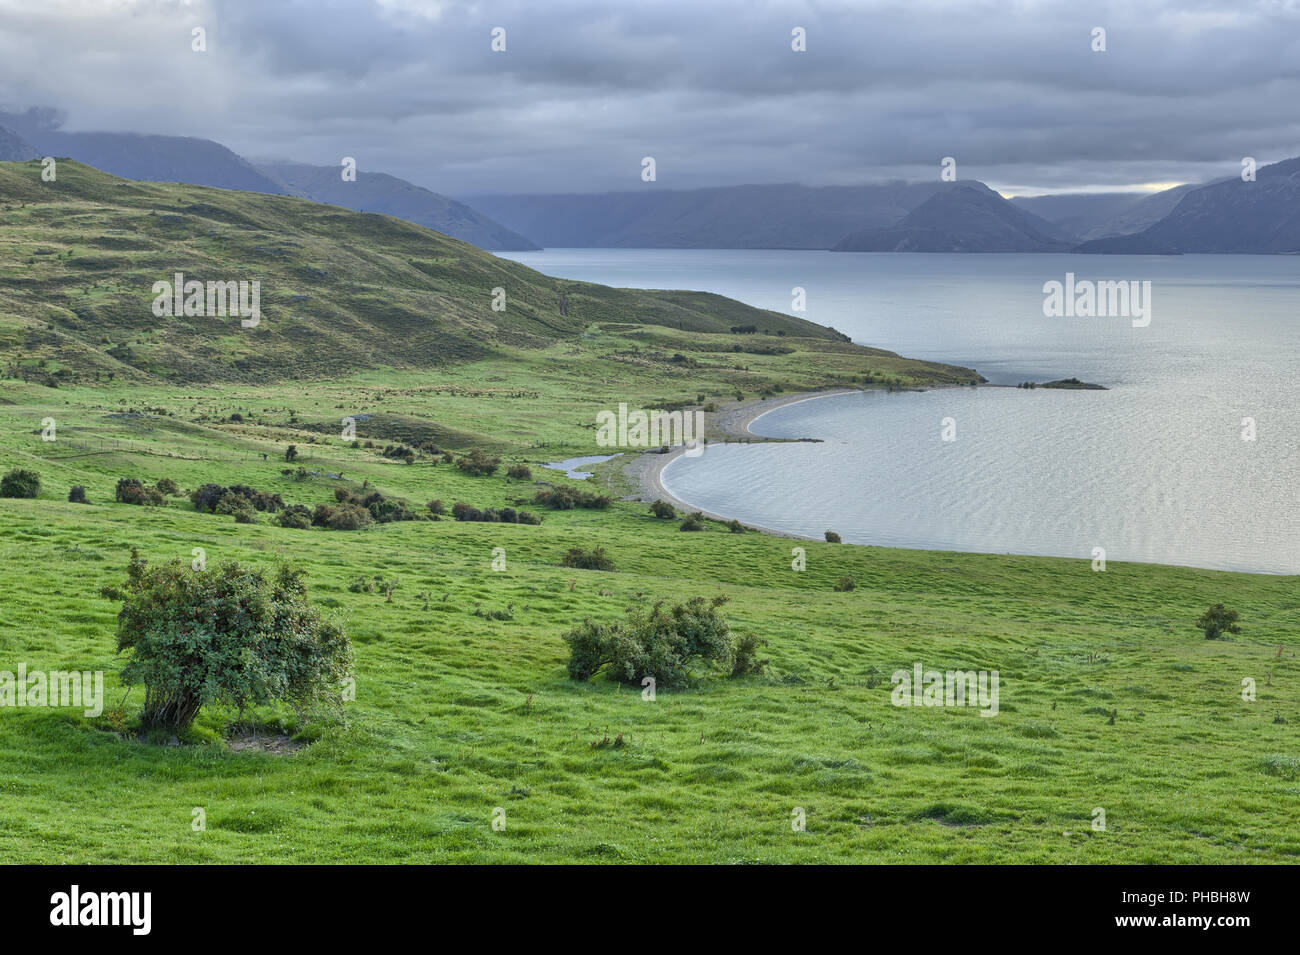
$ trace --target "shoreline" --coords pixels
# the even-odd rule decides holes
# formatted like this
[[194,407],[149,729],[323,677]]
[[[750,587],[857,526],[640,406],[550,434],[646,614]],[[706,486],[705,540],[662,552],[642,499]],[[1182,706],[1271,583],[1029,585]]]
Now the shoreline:
[[[869,388],[836,388],[810,392],[802,392],[765,399],[749,399],[732,403],[716,412],[706,412],[705,431],[710,437],[720,439],[709,443],[781,443],[795,441],[814,441],[819,439],[770,438],[754,434],[749,427],[761,417],[782,407],[820,398],[882,390]],[[667,452],[643,451],[623,465],[621,472],[635,488],[634,492],[622,499],[651,503],[656,500],[664,500],[678,510],[688,513],[698,512],[715,521],[730,522],[736,518],[700,509],[674,496],[663,483],[663,473],[668,466],[685,452],[686,448],[680,445]],[[821,540],[813,536],[784,531],[753,523],[741,521],[744,527],[775,536],[803,540]]]

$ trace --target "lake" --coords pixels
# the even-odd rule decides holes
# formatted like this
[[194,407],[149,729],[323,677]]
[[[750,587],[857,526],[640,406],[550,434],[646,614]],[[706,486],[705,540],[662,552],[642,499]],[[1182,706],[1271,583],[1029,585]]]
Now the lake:
[[[1300,573],[1300,259],[1284,256],[1154,256],[874,254],[803,251],[557,249],[507,256],[551,275],[626,287],[703,289],[835,327],[859,343],[975,368],[996,385],[1074,377],[1106,386],[1108,391],[1025,390],[1010,388],[949,389],[891,395],[870,393],[803,401],[768,413],[751,426],[757,435],[821,438],[818,444],[711,445],[703,456],[674,460],[663,477],[670,492],[697,507],[774,529],[817,537],[830,528],[847,542],[905,547],[1091,558],[1102,547],[1108,561],[1139,561],[1275,573]],[[1127,317],[1047,317],[1043,283],[1066,280],[1067,272],[1080,281],[1151,282],[1150,324],[1139,328]],[[805,289],[807,311],[792,312],[792,288]]]

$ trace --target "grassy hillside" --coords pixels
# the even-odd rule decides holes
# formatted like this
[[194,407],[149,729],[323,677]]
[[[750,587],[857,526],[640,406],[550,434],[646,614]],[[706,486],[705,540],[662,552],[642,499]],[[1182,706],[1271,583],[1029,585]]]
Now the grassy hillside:
[[[25,165],[1,167],[0,243],[32,253],[3,259],[0,287],[0,467],[38,470],[44,483],[38,499],[0,499],[0,669],[107,671],[106,714],[92,719],[73,709],[0,708],[0,858],[15,862],[639,861],[644,862],[1292,862],[1300,852],[1300,665],[1294,655],[1300,600],[1296,579],[1114,563],[1094,574],[1088,561],[911,551],[798,542],[717,525],[693,534],[629,501],[600,510],[548,511],[532,503],[537,481],[598,487],[616,462],[589,482],[572,482],[539,463],[595,450],[594,413],[617,404],[669,404],[864,382],[969,382],[973,373],[849,345],[792,320],[694,293],[633,293],[565,283],[584,315],[557,316],[556,282],[406,224],[269,197],[124,183],[64,164],[55,201]],[[143,694],[117,685],[116,603],[100,588],[121,584],[132,545],[151,561],[206,556],[263,567],[288,559],[308,570],[311,597],[343,616],[354,643],[358,690],[342,721],[301,724],[287,710],[259,710],[260,743],[226,736],[234,713],[207,707],[183,746],[140,742],[130,725]],[[585,616],[607,621],[648,600],[725,593],[733,629],[767,638],[768,674],[708,679],[645,702],[637,688],[568,679],[563,633]],[[297,340],[268,311],[254,348],[233,329],[124,325],[148,297],[148,280],[176,248],[212,262],[319,268],[340,279],[325,297],[306,275],[297,288],[320,303]],[[541,526],[414,520],[356,531],[296,530],[197,512],[181,497],[155,508],[113,502],[121,477],[251,485],[311,507],[334,500],[335,489],[377,488],[420,509],[430,499],[538,511]],[[892,707],[890,674],[919,662],[928,668],[1000,670],[1000,710]],[[481,445],[533,470],[532,478],[471,477],[434,455],[432,448]],[[1230,641],[1205,641],[1192,621],[1217,601],[1240,611],[1244,630]],[[526,305],[502,315],[469,303],[503,276]],[[407,309],[434,299],[448,303],[413,327],[362,303],[387,297]],[[607,547],[614,572],[565,569],[559,561],[569,547]],[[786,337],[721,332],[745,314],[788,323]],[[455,260],[440,273],[402,266],[402,247]],[[409,465],[382,455],[390,441],[425,447]],[[139,350],[135,364],[108,357],[100,337]],[[123,259],[78,279],[78,259]],[[357,581],[397,581],[390,600]],[[160,218],[175,214],[189,224],[172,239]],[[792,546],[807,548],[807,570],[791,569]],[[1242,701],[1242,678],[1258,681],[1258,701]],[[357,418],[356,445],[338,433],[347,416]],[[84,485],[90,504],[68,503],[71,485]],[[807,812],[807,832],[791,830],[794,809]],[[686,331],[647,321],[646,312],[687,325]],[[195,239],[196,218],[222,241]],[[1092,830],[1094,808],[1106,810],[1107,830]],[[97,237],[149,248],[108,248]],[[345,367],[333,380],[307,375]]]
[[[42,182],[39,163],[0,163],[0,350],[29,366],[45,360],[43,370],[63,381],[161,378],[180,382],[318,379],[375,367],[430,368],[578,339],[590,325],[601,323],[650,324],[690,332],[726,334],[735,325],[818,342],[840,342],[843,336],[812,323],[705,293],[636,291],[558,280],[405,221],[284,197],[118,179],[70,161],[62,161],[56,182]],[[244,329],[236,318],[154,317],[152,285],[180,273],[197,280],[261,282],[262,324]],[[492,311],[493,289],[504,289],[504,311]],[[935,376],[922,363],[908,363],[924,380]]]

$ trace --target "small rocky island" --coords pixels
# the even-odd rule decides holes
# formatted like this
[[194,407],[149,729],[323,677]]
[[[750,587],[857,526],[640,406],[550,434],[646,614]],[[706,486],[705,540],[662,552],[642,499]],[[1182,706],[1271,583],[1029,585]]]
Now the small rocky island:
[[1109,390],[1104,386],[1093,383],[1087,383],[1075,378],[1068,378],[1045,383],[1027,382],[1020,383],[1015,387],[1028,389],[1043,388],[1078,390]]

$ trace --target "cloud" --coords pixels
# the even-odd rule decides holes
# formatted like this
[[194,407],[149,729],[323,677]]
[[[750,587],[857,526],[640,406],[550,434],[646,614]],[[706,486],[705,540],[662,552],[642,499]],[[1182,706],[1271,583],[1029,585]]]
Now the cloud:
[[[1243,155],[1270,161],[1299,153],[1300,10],[1294,2],[996,2],[739,2],[671,0],[616,5],[590,0],[472,3],[432,0],[231,0],[185,3],[160,0],[0,0],[0,76],[8,105],[48,104],[67,111],[69,130],[114,129],[208,137],[246,154],[332,164],[350,154],[365,168],[392,173],[445,193],[638,189],[642,155],[657,158],[659,189],[781,181],[847,183],[936,176],[941,157],[956,157],[961,174],[1016,192],[1197,180],[1235,174]],[[791,50],[791,29],[806,29],[807,52]],[[193,28],[207,30],[207,52],[191,50]],[[1106,29],[1106,52],[1092,51],[1093,28]],[[505,29],[505,52],[490,48],[495,27]]]

